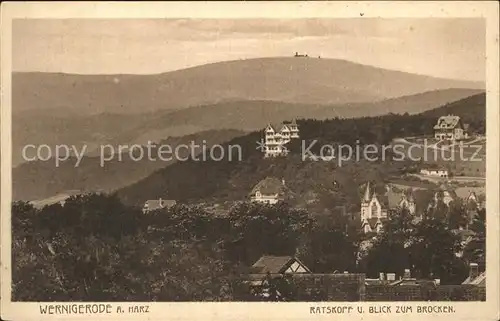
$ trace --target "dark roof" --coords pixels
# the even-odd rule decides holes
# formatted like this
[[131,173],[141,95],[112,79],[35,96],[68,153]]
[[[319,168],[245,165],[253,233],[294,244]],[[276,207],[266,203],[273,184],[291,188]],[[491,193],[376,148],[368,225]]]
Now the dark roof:
[[460,120],[460,116],[448,115],[446,116],[441,116],[434,127],[434,129],[452,129],[456,127],[459,124]]
[[259,182],[259,183],[255,185],[250,194],[253,197],[258,190],[261,194],[266,195],[272,195],[277,194],[280,196],[284,196],[285,192],[286,192],[286,188],[282,181],[274,177],[267,177]]
[[392,286],[435,286],[437,281],[425,279],[407,278],[402,278],[404,279],[397,280],[389,284]]
[[296,261],[300,264],[309,272],[310,272],[308,268],[301,262],[298,259],[291,256],[262,256],[259,260],[252,265],[252,273],[269,273],[273,274],[278,273],[284,273],[287,268],[294,262]]
[[395,192],[391,189],[390,188],[384,197],[383,200],[385,204],[388,208],[394,208],[398,207],[403,195],[404,194]]
[[285,121],[278,123],[270,123],[266,126],[266,130],[270,125],[272,127],[275,132],[279,132],[285,126],[289,127],[294,125],[297,126],[296,120],[294,119],[291,121]]
[[[376,228],[377,223],[379,220],[379,218],[371,218],[364,221],[362,223],[362,229],[367,223],[372,229]],[[384,222],[388,220],[388,218],[380,218],[380,222],[383,224]]]
[[462,284],[473,285],[483,287],[487,286],[486,285],[486,272],[483,272],[478,275],[478,276],[474,278],[468,277],[467,278]]

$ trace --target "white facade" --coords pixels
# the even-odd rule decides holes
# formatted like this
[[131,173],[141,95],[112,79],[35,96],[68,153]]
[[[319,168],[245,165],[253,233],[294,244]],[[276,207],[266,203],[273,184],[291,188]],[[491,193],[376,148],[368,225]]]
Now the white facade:
[[438,119],[436,124],[434,128],[435,139],[442,140],[460,140],[468,138],[468,135],[461,120],[459,116],[451,115],[442,116]]
[[296,261],[294,261],[285,271],[284,273],[308,273],[308,271],[303,265]]
[[252,190],[250,194],[250,198],[252,202],[262,203],[269,204],[275,204],[280,201],[284,200],[286,191],[285,181],[284,179],[280,180],[274,177],[268,177],[258,183]]
[[419,172],[423,175],[437,177],[443,177],[447,178],[449,175],[449,174],[448,170],[435,170],[423,169]]
[[401,200],[398,205],[399,207],[403,209],[403,208],[407,210],[411,215],[415,215],[416,213],[416,205],[414,200],[413,197],[408,197],[405,195],[404,194]]
[[265,140],[264,138],[265,146],[265,157],[287,156],[288,152],[285,145],[293,139],[299,138],[299,130],[295,120],[290,123],[284,123],[278,126],[273,126],[269,124],[265,130]]
[[274,194],[269,194],[271,195],[266,194],[262,194],[260,191],[256,191],[254,196],[251,199],[251,201],[261,203],[271,204],[275,204],[278,203],[279,199],[279,195],[278,193]]

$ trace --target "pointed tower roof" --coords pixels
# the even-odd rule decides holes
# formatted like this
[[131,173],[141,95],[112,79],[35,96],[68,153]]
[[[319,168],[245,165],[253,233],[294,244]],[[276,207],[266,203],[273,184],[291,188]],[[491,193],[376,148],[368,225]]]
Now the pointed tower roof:
[[467,199],[469,201],[473,201],[477,202],[477,196],[475,192],[474,191],[470,191],[469,195]]
[[410,202],[414,202],[415,200],[414,194],[414,190],[411,188],[407,190],[407,197]]
[[366,186],[366,187],[363,199],[365,201],[370,201],[370,182],[368,182]]

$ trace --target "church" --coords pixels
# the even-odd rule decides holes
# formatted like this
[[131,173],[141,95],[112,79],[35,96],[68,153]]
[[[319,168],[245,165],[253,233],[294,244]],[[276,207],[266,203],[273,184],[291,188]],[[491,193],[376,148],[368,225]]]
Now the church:
[[362,231],[366,234],[375,232],[376,234],[383,232],[383,227],[388,218],[388,210],[392,208],[403,208],[407,210],[411,216],[416,214],[416,206],[415,199],[413,195],[413,191],[410,190],[403,192],[399,200],[395,200],[395,195],[387,189],[386,194],[382,195],[377,194],[374,189],[370,187],[370,182],[367,182],[361,203],[361,209],[360,214]]

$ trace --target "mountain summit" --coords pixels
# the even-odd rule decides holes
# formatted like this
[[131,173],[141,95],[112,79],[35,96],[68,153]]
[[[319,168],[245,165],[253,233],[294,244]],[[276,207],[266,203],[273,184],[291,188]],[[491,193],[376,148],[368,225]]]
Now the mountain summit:
[[214,63],[155,75],[79,75],[55,73],[13,73],[13,112],[32,110],[55,110],[88,114],[95,114],[104,112],[123,113],[134,113],[163,110],[180,109],[192,106],[239,100],[267,100],[291,103],[316,104],[335,104],[371,102],[429,91],[451,88],[483,89],[485,84],[479,83],[436,78],[383,69],[354,63],[343,60],[306,57],[277,57],[240,60]]

